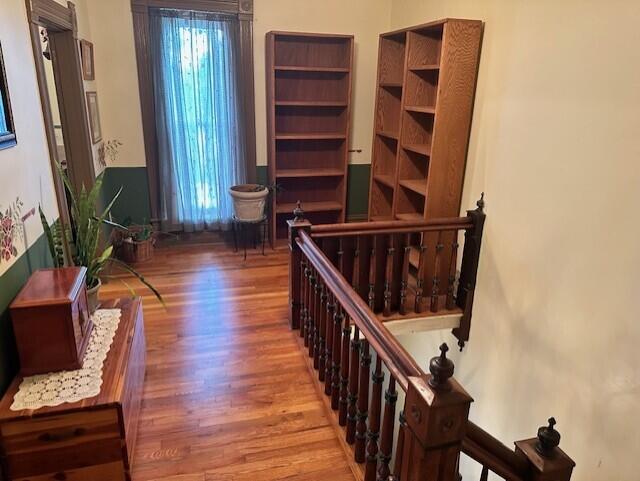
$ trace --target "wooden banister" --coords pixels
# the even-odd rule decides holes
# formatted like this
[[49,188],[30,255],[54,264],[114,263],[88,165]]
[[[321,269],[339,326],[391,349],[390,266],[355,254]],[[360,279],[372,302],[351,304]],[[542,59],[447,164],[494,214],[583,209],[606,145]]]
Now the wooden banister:
[[509,448],[497,439],[469,420],[467,427],[465,441],[473,444],[481,454],[485,454],[495,459],[511,469],[515,475],[523,475],[526,471],[528,467],[526,461],[516,455],[515,451]]
[[[482,197],[477,203],[477,209],[468,211],[466,217],[433,219],[416,221],[384,221],[341,224],[313,225],[303,220],[304,214],[300,205],[296,208],[300,222],[293,226],[293,231],[305,230],[317,246],[370,307],[373,312],[387,320],[449,316],[458,316],[458,322],[451,327],[461,349],[469,339],[473,304],[483,228],[485,216],[483,211],[484,201]],[[464,243],[459,254],[459,235],[464,231]],[[292,256],[299,249],[290,238]],[[461,266],[458,274],[458,259]]]
[[[423,298],[428,299],[431,312],[455,303],[461,306],[465,322],[456,333],[461,347],[468,338],[484,218],[482,198],[476,210],[468,212],[468,218],[421,223],[401,222],[370,223],[378,225],[313,226],[305,218],[299,205],[295,212],[295,219],[288,221],[290,257],[290,326],[300,330],[300,345],[309,358],[309,368],[318,379],[318,390],[328,399],[327,408],[334,412],[338,425],[344,428],[344,448],[350,450],[355,462],[363,467],[359,477],[366,481],[459,481],[460,452],[482,465],[481,481],[487,481],[490,471],[508,481],[569,481],[575,463],[558,448],[560,436],[554,428],[554,419],[538,431],[538,437],[516,442],[514,451],[467,419],[473,400],[453,377],[454,365],[446,356],[447,344],[441,345],[441,354],[430,361],[428,375],[389,331],[374,310],[378,308],[388,312],[398,299],[407,299],[408,275],[412,237],[418,238],[413,276],[417,284],[414,300],[416,313],[423,308]],[[457,231],[465,228],[465,239],[458,295],[453,299],[457,245]],[[405,392],[405,404],[396,420],[396,385]],[[395,460],[390,459],[398,421]],[[390,372],[386,390],[383,366]]]
[[465,437],[462,443],[462,451],[471,458],[483,466],[487,471],[491,471],[507,481],[526,481],[526,473],[520,473],[514,470],[512,466],[485,449],[469,438]]
[[420,367],[359,296],[354,295],[353,289],[324,254],[317,246],[305,230],[301,230],[296,240],[296,244],[316,270],[337,303],[341,305],[344,311],[368,341],[373,349],[377,353],[396,379],[399,385],[406,391],[408,387],[408,378],[412,376],[420,376],[424,374]]

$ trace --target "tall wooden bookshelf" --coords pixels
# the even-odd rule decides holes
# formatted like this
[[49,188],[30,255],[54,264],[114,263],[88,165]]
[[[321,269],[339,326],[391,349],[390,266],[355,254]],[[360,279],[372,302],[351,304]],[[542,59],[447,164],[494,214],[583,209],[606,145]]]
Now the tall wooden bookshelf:
[[286,220],[290,219],[297,200],[301,201],[306,215],[314,224],[344,222],[346,208],[347,170],[353,52],[353,36],[289,32],[269,32],[266,36],[267,99],[268,125],[268,168],[270,184],[276,184],[276,193],[271,196],[270,235],[272,246],[287,237]]
[[447,19],[380,35],[379,43],[378,74],[372,154],[372,173],[370,183],[369,220],[416,220],[459,215],[482,32],[482,21]]

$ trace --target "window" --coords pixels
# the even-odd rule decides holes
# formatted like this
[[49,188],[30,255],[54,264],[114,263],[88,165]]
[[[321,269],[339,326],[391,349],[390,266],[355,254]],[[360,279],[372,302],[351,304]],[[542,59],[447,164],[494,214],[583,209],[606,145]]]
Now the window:
[[152,9],[151,14],[151,56],[153,65],[155,110],[162,205],[160,216],[163,229],[191,231],[222,228],[228,225],[233,213],[232,201],[228,193],[230,186],[246,181],[246,169],[238,75],[239,25],[236,18],[201,12]]
[[2,52],[2,47],[0,44],[0,149],[6,148],[16,145],[16,140],[15,131],[13,123],[13,119],[10,106],[9,97],[5,67]]

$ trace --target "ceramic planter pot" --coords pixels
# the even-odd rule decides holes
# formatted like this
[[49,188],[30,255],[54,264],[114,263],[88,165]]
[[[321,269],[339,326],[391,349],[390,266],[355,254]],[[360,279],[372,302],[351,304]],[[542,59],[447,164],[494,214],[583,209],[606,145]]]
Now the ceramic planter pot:
[[240,184],[230,188],[229,192],[233,199],[234,205],[234,213],[237,219],[243,221],[259,221],[264,215],[264,210],[267,196],[269,192],[267,187],[257,184]]
[[97,309],[99,305],[98,296],[101,285],[101,281],[99,280],[97,285],[91,289],[87,289],[88,307],[90,314],[93,314]]

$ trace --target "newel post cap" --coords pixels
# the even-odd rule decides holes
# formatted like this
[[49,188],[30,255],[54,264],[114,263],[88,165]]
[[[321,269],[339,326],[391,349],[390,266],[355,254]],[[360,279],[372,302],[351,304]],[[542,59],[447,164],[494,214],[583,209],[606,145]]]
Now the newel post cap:
[[296,249],[295,239],[298,235],[298,230],[308,230],[311,228],[311,224],[308,220],[304,218],[304,212],[302,208],[301,202],[298,200],[295,207],[293,211],[294,218],[286,221],[288,228],[288,233],[289,245],[292,250]]
[[555,418],[551,417],[548,421],[548,426],[539,427],[537,434],[538,441],[537,442],[535,448],[538,453],[543,456],[548,457],[552,455],[555,448],[559,446],[561,435],[554,427],[556,424]]
[[528,461],[530,468],[532,481],[566,481],[570,480],[575,463],[570,457],[559,448],[560,438],[560,433],[555,429],[556,421],[552,416],[548,421],[548,425],[538,428],[537,437],[534,438],[516,442],[516,453]]
[[304,212],[302,208],[302,205],[300,200],[296,201],[296,206],[293,211],[294,217],[294,222],[299,222],[303,220],[304,220]]
[[449,349],[447,344],[443,343],[440,347],[440,355],[432,358],[429,364],[429,369],[432,376],[431,377],[428,382],[429,386],[436,390],[445,391],[451,390],[451,387],[448,381],[453,375],[455,366],[453,362],[445,356]]

